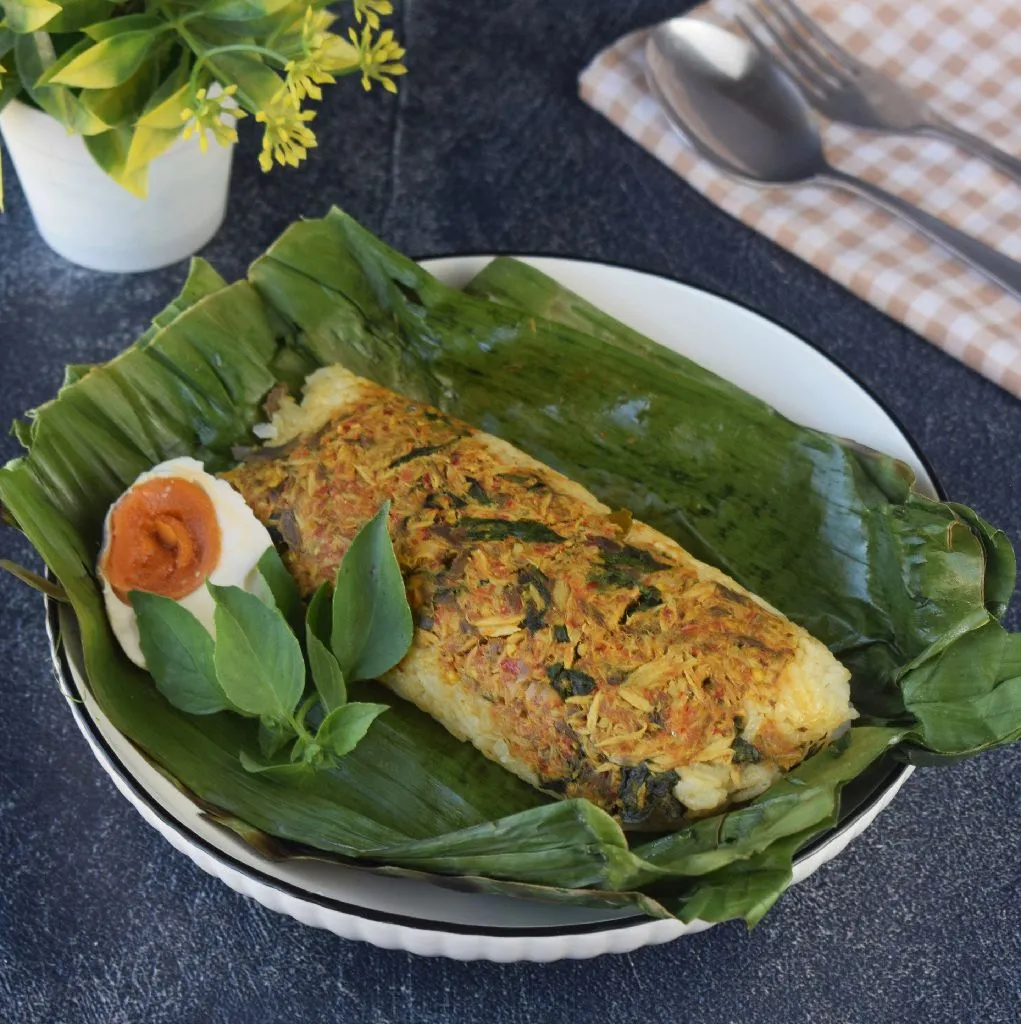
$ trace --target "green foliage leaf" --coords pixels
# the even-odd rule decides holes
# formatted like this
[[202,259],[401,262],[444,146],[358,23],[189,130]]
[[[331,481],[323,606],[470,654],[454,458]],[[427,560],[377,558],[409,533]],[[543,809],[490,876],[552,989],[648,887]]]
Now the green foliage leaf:
[[146,61],[132,77],[122,84],[108,89],[97,89],[83,90],[79,97],[82,106],[99,120],[111,127],[130,128],[137,120],[156,87],[158,79],[158,68],[155,62]]
[[8,573],[39,592],[52,599],[66,604],[69,599],[63,587],[58,583],[53,582],[45,577],[25,567],[6,559],[0,559],[0,569]]
[[189,90],[184,65],[166,80],[152,97],[139,120],[139,126],[166,131],[180,132],[183,112],[187,109]]
[[294,740],[296,733],[289,722],[281,722],[270,719],[259,719],[258,741],[261,754],[268,759],[272,759],[290,742]]
[[69,89],[63,86],[38,84],[40,79],[56,62],[55,50],[48,34],[44,32],[18,36],[15,45],[15,60],[22,87],[34,103],[70,131],[85,136],[89,136],[108,130],[109,126],[84,107],[76,95]]
[[308,604],[305,629],[306,647],[314,682],[324,707],[328,712],[347,702],[347,687],[340,665],[329,646],[332,624],[332,607],[331,592],[328,584],[322,584],[316,591]]
[[[220,53],[206,59],[205,65],[222,84],[237,84],[238,91],[235,97],[241,106],[253,114],[270,107],[274,99],[284,87],[284,80],[269,68],[258,56],[247,53]],[[205,53],[214,48],[211,44],[203,48]]]
[[744,861],[765,851],[778,841],[810,830],[821,831],[837,816],[839,792],[845,783],[858,776],[901,738],[907,730],[865,726],[852,729],[843,739],[813,755],[748,804],[698,821],[678,832],[635,847],[635,852],[656,868],[687,876],[708,875],[736,861]]
[[[4,75],[0,80],[0,113],[13,100],[19,96],[22,90],[20,81],[14,75]],[[0,184],[0,200],[2,200],[2,184]]]
[[96,364],[83,364],[67,364],[65,367],[62,389],[70,386],[82,379],[94,368]]
[[202,715],[234,709],[218,682],[214,664],[214,642],[209,633],[193,614],[171,599],[157,594],[135,591],[128,595],[137,617],[142,652],[158,689],[176,707],[191,714]]
[[1003,531],[993,526],[971,509],[958,503],[946,503],[968,526],[981,541],[986,555],[985,595],[986,605],[992,615],[998,619],[1003,617],[1014,591],[1017,578],[1016,556],[1009,539]]
[[300,645],[281,614],[254,596],[236,587],[223,587],[207,584],[216,604],[214,619],[216,630],[214,660],[217,680],[232,703],[245,712],[278,721],[286,720],[292,715],[304,689],[305,668]]
[[121,85],[134,75],[157,42],[158,34],[150,30],[126,32],[109,37],[86,47],[71,60],[56,71],[45,75],[40,84],[54,84],[91,89],[109,88]]
[[96,42],[128,34],[147,33],[157,33],[168,29],[168,24],[164,19],[151,14],[138,13],[140,14],[122,15],[113,19],[100,20],[84,28],[84,34]]
[[147,168],[132,168],[127,164],[134,130],[129,127],[119,127],[85,138],[85,144],[96,163],[115,181],[134,194],[142,198],[147,195]]
[[344,556],[337,573],[334,591],[331,645],[345,679],[351,681],[377,678],[398,663],[410,647],[413,634],[413,623],[403,581],[390,538],[388,522],[390,506],[389,500],[358,532]]
[[116,4],[110,0],[61,0],[61,13],[55,16],[45,27],[49,33],[71,33],[79,31],[90,25],[108,19]]
[[345,705],[347,701],[347,693],[345,679],[339,663],[328,647],[308,628],[307,633],[307,651],[315,687],[327,712],[331,712]]
[[183,124],[182,115],[188,105],[190,95],[189,78],[190,59],[186,55],[177,64],[174,69],[162,82],[149,99],[141,115],[137,120],[126,160],[126,166],[132,169],[145,167],[168,149],[181,135]]
[[261,578],[265,581],[275,605],[293,629],[297,630],[301,625],[301,600],[299,591],[293,576],[287,569],[275,547],[269,546],[259,560],[256,567]]
[[331,590],[328,584],[323,583],[317,588],[308,604],[306,615],[306,634],[313,634],[325,644],[329,645],[332,628],[332,611]]
[[352,702],[333,709],[323,720],[316,734],[316,743],[335,758],[341,758],[351,752],[366,735],[373,721],[381,714],[389,709],[387,705],[362,702]]
[[289,6],[293,0],[214,0],[203,8],[203,17],[215,20],[238,21],[251,21],[271,17]]
[[61,7],[50,0],[4,0],[2,8],[6,25],[14,32],[19,34],[36,32],[44,27],[54,18],[61,13]]
[[1021,738],[1021,634],[1008,635],[998,623],[991,621],[979,629],[966,633],[906,673],[901,684],[906,707],[918,722],[911,736],[930,751],[953,758]]
[[254,759],[246,752],[242,750],[239,756],[240,761],[245,771],[259,775],[263,778],[279,783],[292,784],[307,779],[312,775],[314,770],[312,766],[305,762],[298,762],[278,764],[265,764]]

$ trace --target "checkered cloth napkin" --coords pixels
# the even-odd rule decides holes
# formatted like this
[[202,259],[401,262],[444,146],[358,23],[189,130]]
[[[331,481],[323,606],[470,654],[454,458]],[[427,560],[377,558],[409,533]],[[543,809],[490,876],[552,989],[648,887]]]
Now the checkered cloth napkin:
[[[598,55],[580,76],[581,97],[724,210],[790,250],[867,301],[1021,398],[1021,302],[894,217],[866,200],[832,188],[811,186],[776,189],[751,188],[717,171],[674,132],[643,79],[645,30],[626,36]],[[919,91],[942,115],[1013,154],[1021,154],[1021,0],[799,0],[800,6],[842,45],[865,61]],[[828,154],[837,166],[874,181],[1012,256],[1021,260],[1021,188],[976,158],[940,140],[878,135],[830,124],[824,134]],[[734,28],[735,0],[714,0],[693,12],[697,18]]]

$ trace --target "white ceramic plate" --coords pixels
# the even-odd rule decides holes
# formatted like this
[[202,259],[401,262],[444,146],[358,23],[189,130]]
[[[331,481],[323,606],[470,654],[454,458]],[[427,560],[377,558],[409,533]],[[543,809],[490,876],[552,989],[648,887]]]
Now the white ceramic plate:
[[[53,644],[55,666],[75,718],[98,759],[124,795],[169,842],[205,870],[268,907],[343,936],[422,954],[501,961],[583,958],[664,942],[709,927],[701,922],[655,921],[626,912],[577,908],[456,891],[406,879],[389,878],[337,865],[311,862],[271,863],[233,835],[201,817],[201,811],[155,770],[108,722],[84,686],[72,627],[63,622],[66,644]],[[922,488],[932,494],[934,484],[917,451],[884,409],[831,360],[771,321],[720,297],[660,277],[606,265],[553,258],[528,258],[531,263],[648,336],[683,353],[762,398],[796,421],[847,437],[900,458],[915,468]],[[891,767],[854,799],[857,805],[837,829],[799,855],[793,878],[800,882],[843,849],[888,804],[910,773],[909,767]],[[452,285],[463,285],[486,264],[489,257],[452,258],[426,261],[427,268]],[[52,639],[59,628],[57,608],[50,606],[49,624]]]

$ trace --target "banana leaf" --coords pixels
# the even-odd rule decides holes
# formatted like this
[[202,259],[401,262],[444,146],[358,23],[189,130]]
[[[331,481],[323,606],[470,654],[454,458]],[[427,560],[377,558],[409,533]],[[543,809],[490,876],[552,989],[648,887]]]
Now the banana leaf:
[[[411,261],[390,249],[336,210],[324,219],[294,225],[250,270],[254,286],[293,324],[303,349],[321,363],[338,362],[393,389],[421,397],[513,443],[580,482],[609,505],[626,508],[771,601],[827,644],[853,672],[853,697],[866,722],[912,726],[913,747],[925,748],[924,760],[955,757],[1021,737],[1021,681],[1009,652],[1017,645],[998,625],[1015,584],[1015,559],[1006,537],[970,510],[919,494],[908,466],[844,440],[794,424],[764,403],[671,351],[638,336],[591,309],[574,316],[579,326],[602,325],[599,338],[515,304],[506,307],[444,286]],[[934,729],[932,715],[918,702],[907,704],[907,676],[919,669],[940,680],[942,722],[959,715],[961,729]],[[585,309],[581,300],[552,284],[563,300],[552,311]]]
[[[58,577],[74,609],[90,688],[110,721],[214,816],[258,848],[295,856],[324,856],[486,891],[710,920],[760,917],[790,880],[793,855],[837,820],[841,787],[864,777],[892,745],[906,738],[917,756],[941,758],[979,749],[1017,735],[1021,716],[1012,700],[1019,672],[1017,638],[1006,638],[986,604],[1012,581],[1012,566],[995,533],[967,510],[913,497],[899,466],[783,420],[749,396],[651,346],[633,352],[571,326],[447,289],[337,212],[294,226],[251,270],[250,281],[227,285],[205,264],[195,263],[184,292],[124,354],[75,378],[19,428],[28,453],[0,471],[0,500]],[[741,481],[754,468],[755,454],[784,474],[784,458],[827,457],[826,472],[800,480],[810,512],[784,524],[809,538],[861,513],[860,502],[905,506],[909,542],[866,549],[882,584],[870,589],[836,574],[825,599],[839,612],[835,649],[852,662],[859,649],[882,647],[883,656],[856,666],[858,688],[895,711],[854,727],[843,744],[815,755],[756,801],[669,836],[636,839],[586,801],[552,802],[450,736],[422,712],[369,683],[359,697],[392,705],[350,756],[302,784],[286,785],[243,771],[237,754],[258,752],[255,725],[228,714],[194,717],[175,710],[121,653],[108,628],[93,572],[105,510],[140,471],[165,458],[192,453],[215,469],[230,464],[233,449],[250,443],[262,398],[281,380],[293,386],[309,368],[334,361],[412,395],[428,398],[576,476],[602,496],[634,494],[619,502],[704,553],[730,569],[748,545],[686,528],[698,479],[714,481],[703,501],[759,502],[762,516],[778,514],[797,473],[756,493]],[[716,434],[724,426],[743,432],[744,450],[732,465]],[[692,478],[691,459],[673,460],[687,444],[721,464]],[[619,423],[621,410],[637,399],[648,402],[649,422]],[[781,593],[792,572],[779,563],[763,575]],[[842,634],[861,622],[871,623],[878,638]],[[967,731],[953,725],[962,707],[972,716]],[[778,454],[756,438],[765,425]],[[757,567],[768,566],[768,552],[755,551]],[[869,601],[893,595],[878,613]]]
[[[823,639],[858,673],[858,706],[876,707],[867,674],[862,687],[862,670],[876,666],[873,649],[862,660],[840,645],[838,637],[812,614],[829,603],[827,589],[807,568],[836,559],[843,563],[842,579],[864,578],[858,567],[878,564],[892,547],[901,552],[901,561],[922,558],[935,570],[938,555],[944,558],[940,571],[929,574],[917,594],[924,600],[936,599],[941,630],[918,657],[895,672],[908,710],[922,727],[904,751],[914,764],[947,763],[992,745],[1017,738],[1021,699],[1021,636],[1010,636],[980,613],[978,594],[992,618],[1003,618],[1016,583],[1016,559],[1008,537],[970,509],[957,503],[942,502],[935,530],[947,529],[942,552],[922,543],[922,517],[932,512],[933,504],[912,490],[913,474],[909,467],[886,456],[845,441],[840,441],[887,495],[878,504],[863,494],[857,522],[853,510],[845,510],[844,534],[860,539],[856,546],[833,546],[830,537],[792,532],[774,536],[775,554],[805,586],[791,592],[755,571],[753,552],[737,552],[746,535],[729,542],[727,527],[714,517],[703,526],[713,546],[707,559],[725,565],[720,549],[725,544],[731,559],[749,568],[746,585],[770,598]],[[465,291],[585,331],[622,349],[656,357],[665,365],[741,396],[737,389],[686,358],[653,343],[534,268],[504,256],[489,263]],[[895,611],[890,592],[877,587],[868,595],[874,609],[884,615],[894,632],[905,624]],[[775,492],[765,500],[777,499],[768,512],[783,523],[801,496]],[[967,530],[981,543],[981,557],[976,558]],[[690,495],[696,518],[703,497],[697,492]],[[970,579],[968,592],[960,584]],[[929,630],[919,640],[931,638]]]

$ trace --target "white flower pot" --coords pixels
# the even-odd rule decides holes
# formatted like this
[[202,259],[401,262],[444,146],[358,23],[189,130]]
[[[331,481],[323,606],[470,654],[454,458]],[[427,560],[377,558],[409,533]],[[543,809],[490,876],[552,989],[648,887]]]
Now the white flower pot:
[[0,132],[27,199],[38,230],[49,246],[66,259],[89,269],[123,273],[153,270],[190,256],[212,238],[224,220],[233,149],[213,143],[202,154],[196,137],[181,139],[150,165],[148,198],[140,199],[109,178],[94,162],[81,137],[68,134],[59,122],[38,110],[15,100],[0,113]]

